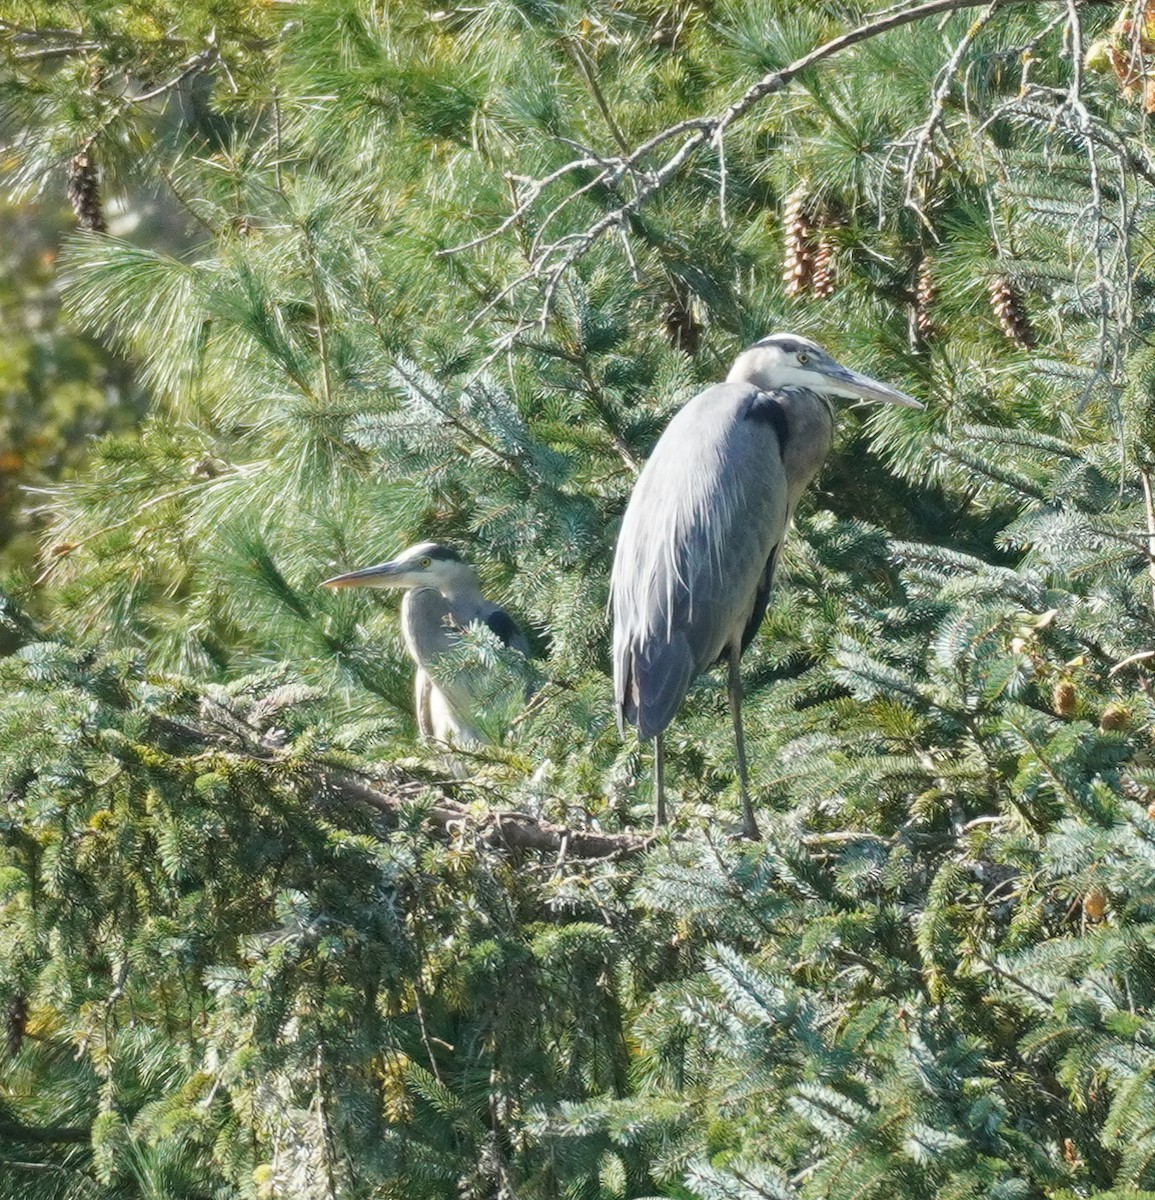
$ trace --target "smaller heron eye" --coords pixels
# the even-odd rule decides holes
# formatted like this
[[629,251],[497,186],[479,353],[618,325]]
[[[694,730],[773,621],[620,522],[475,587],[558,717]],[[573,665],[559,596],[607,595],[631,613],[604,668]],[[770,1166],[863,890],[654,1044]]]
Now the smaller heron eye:
[[797,360],[800,365],[807,365],[810,361],[810,355],[805,352],[799,352],[797,355]]
[[431,559],[428,557],[423,557],[420,561],[420,566],[424,568],[428,568],[431,564]]

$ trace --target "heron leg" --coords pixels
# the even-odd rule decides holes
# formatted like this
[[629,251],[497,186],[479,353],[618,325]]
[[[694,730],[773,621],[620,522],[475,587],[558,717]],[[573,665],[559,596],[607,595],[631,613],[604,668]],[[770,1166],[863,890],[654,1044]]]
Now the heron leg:
[[741,703],[743,691],[740,672],[741,647],[739,643],[731,644],[729,656],[728,693],[735,738],[740,789],[743,811],[743,835],[750,840],[761,840],[748,791],[748,776],[741,711]]
[[667,818],[664,784],[665,770],[665,762],[663,736],[660,732],[655,735],[655,777],[656,799],[655,829],[667,825]]

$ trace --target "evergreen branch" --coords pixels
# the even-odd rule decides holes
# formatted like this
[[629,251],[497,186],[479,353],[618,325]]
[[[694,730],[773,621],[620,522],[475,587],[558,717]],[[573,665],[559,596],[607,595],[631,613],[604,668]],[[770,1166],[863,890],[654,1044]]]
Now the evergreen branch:
[[[571,856],[587,859],[610,859],[634,855],[648,849],[653,838],[633,833],[613,833],[565,826],[510,810],[496,810],[478,816],[474,809],[447,800],[428,809],[425,816],[441,833],[471,823],[484,843],[510,849],[554,854],[561,860]],[[275,740],[250,724],[245,718],[214,701],[210,703],[219,732],[168,717],[153,718],[163,730],[185,741],[231,753],[239,751],[252,760],[266,765],[287,761],[292,755]],[[315,798],[327,797],[373,809],[394,827],[423,785],[411,779],[392,791],[385,791],[376,781],[347,768],[316,762],[304,767]]]
[[0,1138],[39,1144],[85,1143],[90,1141],[93,1132],[88,1128],[65,1126],[40,1127],[27,1125],[22,1122],[4,1119],[0,1124]]
[[991,958],[981,953],[975,953],[975,959],[989,969],[996,975],[1005,981],[1020,988],[1030,995],[1049,1007],[1054,1005],[1055,997],[1047,995],[1012,973],[1003,968]]
[[[536,277],[545,281],[540,315],[504,339],[508,343],[533,326],[541,324],[550,311],[562,277],[606,232],[620,227],[669,182],[702,146],[719,145],[726,131],[766,98],[783,90],[801,74],[845,50],[893,30],[936,15],[991,4],[991,0],[929,0],[919,6],[885,14],[825,42],[788,65],[764,75],[718,115],[686,119],[658,132],[627,155],[602,160],[585,155],[564,165],[542,179],[532,183],[528,195],[498,227],[472,241],[440,252],[447,255],[485,243],[525,217],[550,182],[589,165],[603,165],[595,179],[583,187],[583,191],[600,183],[613,190],[627,175],[644,179],[631,196],[581,231],[564,235],[534,251],[528,270],[509,284],[505,296]],[[643,165],[652,154],[680,138],[684,139],[659,167],[647,169]],[[571,193],[543,222],[539,237],[559,211],[574,197]]]
[[53,556],[33,582],[33,588],[45,583],[61,563],[79,548],[112,532],[129,525],[138,520],[142,513],[168,501],[179,499],[219,481],[215,478],[183,484],[177,488],[151,497],[141,502],[129,516],[101,527],[91,533],[72,541],[61,542],[52,552]]
[[[1067,93],[1037,86],[1030,97],[1017,97],[994,109],[983,125],[984,129],[1001,119],[1018,116],[1035,123],[1041,128],[1049,131],[1060,129],[1074,138],[1093,141],[1112,151],[1128,168],[1150,185],[1155,186],[1155,166],[1148,157],[1140,152],[1141,143],[1134,137],[1125,139],[1114,129],[1102,122],[1091,119],[1084,128],[1073,128],[1071,124],[1073,113],[1061,105]],[[1058,100],[1058,105],[1051,101],[1051,96]]]
[[423,386],[417,375],[416,370],[396,357],[392,364],[392,370],[427,403],[437,411],[446,424],[460,432],[466,439],[482,447],[508,468],[516,466],[516,457],[505,452],[492,441],[463,420],[435,397],[428,388]]

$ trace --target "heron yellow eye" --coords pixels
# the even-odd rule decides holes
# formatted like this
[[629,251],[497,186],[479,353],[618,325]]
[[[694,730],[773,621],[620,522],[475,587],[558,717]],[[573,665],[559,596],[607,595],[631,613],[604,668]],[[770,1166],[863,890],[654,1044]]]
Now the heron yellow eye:
[[800,365],[807,365],[810,361],[810,355],[805,352],[799,352],[797,355],[797,360]]
[[428,568],[431,564],[431,559],[428,557],[423,557],[420,561],[420,566],[423,568]]

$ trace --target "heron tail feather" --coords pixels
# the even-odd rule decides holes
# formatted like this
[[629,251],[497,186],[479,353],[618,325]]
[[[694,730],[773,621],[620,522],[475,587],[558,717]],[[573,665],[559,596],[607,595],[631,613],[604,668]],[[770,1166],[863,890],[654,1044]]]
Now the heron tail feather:
[[627,703],[624,707],[625,715],[637,725],[639,737],[645,741],[665,730],[678,710],[697,671],[696,661],[684,636],[675,636],[671,641],[644,648],[633,656],[633,668]]

